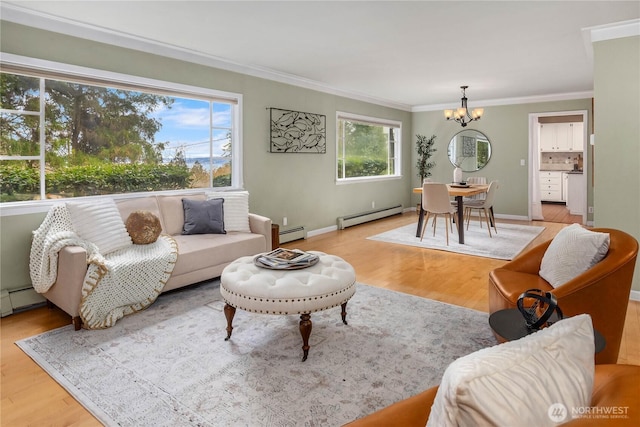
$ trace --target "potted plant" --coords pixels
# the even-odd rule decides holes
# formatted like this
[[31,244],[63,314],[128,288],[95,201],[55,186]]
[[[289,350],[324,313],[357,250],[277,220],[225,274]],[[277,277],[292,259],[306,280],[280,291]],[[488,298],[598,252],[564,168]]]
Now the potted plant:
[[[428,138],[423,135],[417,134],[416,148],[418,155],[418,160],[416,165],[418,174],[420,178],[420,185],[423,185],[425,178],[431,177],[431,169],[435,166],[435,162],[429,160],[437,149],[434,147],[436,136],[434,135]],[[417,213],[419,214],[421,210],[420,204],[417,205]]]
[[436,136],[434,135],[428,138],[424,135],[416,134],[417,139],[416,148],[418,155],[418,160],[416,166],[421,186],[424,181],[424,179],[431,176],[431,169],[435,166],[435,162],[429,160],[437,149],[433,147],[435,143]]

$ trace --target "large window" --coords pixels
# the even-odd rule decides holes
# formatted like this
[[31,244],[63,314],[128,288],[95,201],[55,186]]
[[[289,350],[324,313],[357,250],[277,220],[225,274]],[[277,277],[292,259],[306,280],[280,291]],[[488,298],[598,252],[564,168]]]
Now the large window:
[[374,118],[339,112],[337,116],[337,182],[344,182],[397,177],[401,175],[400,160],[400,144],[401,126],[400,122]]
[[96,71],[96,75],[74,72],[78,67],[69,67],[70,73],[3,63],[0,81],[0,201],[4,203],[43,199],[50,199],[150,191],[237,187],[241,186],[241,149],[239,133],[240,96],[206,89]]

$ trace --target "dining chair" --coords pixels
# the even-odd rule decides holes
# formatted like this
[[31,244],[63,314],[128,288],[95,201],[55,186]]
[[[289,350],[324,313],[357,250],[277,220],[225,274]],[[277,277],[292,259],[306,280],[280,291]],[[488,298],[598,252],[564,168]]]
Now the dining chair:
[[[475,176],[473,177],[468,177],[466,180],[467,184],[471,185],[476,184],[482,184],[487,185],[487,177],[481,177]],[[484,200],[486,197],[486,193],[475,194],[477,195],[467,196],[463,196],[463,203],[473,201]],[[457,206],[457,201],[452,199],[451,204],[453,206]]]
[[472,210],[474,209],[478,210],[479,221],[482,229],[482,219],[483,213],[488,227],[489,235],[492,238],[491,229],[491,224],[493,224],[494,231],[497,234],[496,222],[493,213],[493,204],[495,199],[495,195],[499,185],[499,181],[492,181],[489,185],[485,199],[473,201],[463,202],[464,216],[467,222],[467,231],[469,226]]
[[[466,180],[467,183],[472,185],[475,184],[487,184],[487,179],[486,177],[476,176],[471,176],[473,177],[468,177]],[[463,202],[467,201],[484,200],[486,197],[486,193],[481,193],[476,195],[468,196],[463,197]]]
[[422,208],[426,213],[421,234],[421,241],[422,241],[429,217],[433,215],[433,234],[435,237],[436,221],[438,216],[442,214],[445,218],[445,229],[447,246],[449,243],[449,227],[453,233],[452,220],[452,214],[456,214],[456,208],[451,206],[447,184],[428,182],[423,184],[422,199]]

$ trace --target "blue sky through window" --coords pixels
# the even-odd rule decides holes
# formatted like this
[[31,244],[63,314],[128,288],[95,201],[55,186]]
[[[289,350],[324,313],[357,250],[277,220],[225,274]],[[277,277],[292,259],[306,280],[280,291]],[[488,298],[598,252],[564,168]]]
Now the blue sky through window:
[[[196,100],[183,98],[174,98],[174,102],[171,108],[161,108],[154,113],[155,117],[161,120],[162,128],[156,135],[156,142],[169,142],[163,154],[163,158],[168,161],[174,157],[177,149],[182,148],[187,159],[209,158],[210,119],[209,112],[209,101]],[[231,128],[232,120],[232,105],[213,102],[213,153],[214,157],[220,156],[224,153],[222,147],[229,142],[227,136]]]

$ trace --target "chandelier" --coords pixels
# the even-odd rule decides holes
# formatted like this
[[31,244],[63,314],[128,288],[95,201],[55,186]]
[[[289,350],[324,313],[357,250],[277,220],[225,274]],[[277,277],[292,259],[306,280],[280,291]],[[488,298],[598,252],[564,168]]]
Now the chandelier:
[[465,91],[469,86],[461,86],[462,92],[461,107],[454,110],[444,110],[444,115],[447,120],[452,120],[452,119],[461,124],[462,127],[466,127],[469,122],[478,120],[482,117],[484,110],[483,108],[479,108],[473,109],[470,114],[467,105],[467,100]]

